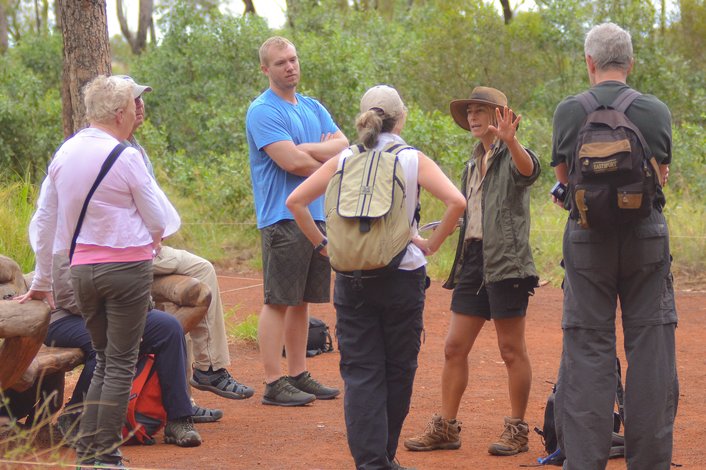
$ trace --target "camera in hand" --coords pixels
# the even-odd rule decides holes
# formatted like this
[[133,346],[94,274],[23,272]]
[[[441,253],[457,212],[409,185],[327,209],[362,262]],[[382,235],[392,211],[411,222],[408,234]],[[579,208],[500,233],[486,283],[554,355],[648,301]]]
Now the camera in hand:
[[562,202],[564,202],[566,195],[567,189],[565,185],[558,181],[557,181],[553,187],[551,188],[550,193],[552,195],[558,200]]

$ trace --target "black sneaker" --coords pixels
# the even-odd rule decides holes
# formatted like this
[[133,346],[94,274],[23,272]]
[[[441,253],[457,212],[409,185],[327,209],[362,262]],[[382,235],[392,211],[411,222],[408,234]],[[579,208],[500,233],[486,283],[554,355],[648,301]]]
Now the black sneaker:
[[332,399],[340,394],[340,389],[324,386],[313,378],[307,370],[295,377],[288,377],[291,384],[296,388],[304,392],[312,394],[316,396],[316,398],[321,400]]
[[193,422],[190,417],[168,421],[166,424],[164,434],[166,444],[175,444],[181,447],[195,447],[201,445],[202,442],[201,437],[198,432],[194,429]]
[[219,420],[223,417],[223,411],[219,409],[213,409],[201,407],[197,405],[193,404],[192,407],[193,411],[192,420],[195,423],[206,423],[215,422]]
[[254,394],[254,390],[246,385],[242,384],[235,380],[225,368],[214,371],[210,366],[207,372],[194,369],[192,378],[190,380],[190,384],[197,389],[212,392],[223,397],[234,399],[245,399],[250,397]]
[[292,385],[288,377],[280,377],[279,379],[266,385],[262,400],[262,404],[281,406],[302,406],[312,402],[316,399],[315,395],[301,391]]

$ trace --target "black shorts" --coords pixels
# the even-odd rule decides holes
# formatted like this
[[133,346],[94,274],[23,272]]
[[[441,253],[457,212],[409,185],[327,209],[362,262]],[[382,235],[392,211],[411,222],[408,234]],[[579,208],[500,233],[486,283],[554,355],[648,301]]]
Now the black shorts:
[[[295,222],[291,220],[285,220],[266,227],[261,230],[264,288],[264,304],[270,304],[296,306],[303,302],[312,303],[328,303],[330,299],[330,292],[331,270],[328,258],[314,251],[314,247],[301,231]],[[316,222],[320,229],[325,232],[323,223]]]
[[451,309],[454,313],[465,315],[482,317],[488,320],[526,316],[529,296],[533,294],[537,281],[535,277],[520,279],[506,279],[495,283],[483,284],[483,265],[482,240],[466,242],[464,253],[464,261],[455,287],[452,294]]

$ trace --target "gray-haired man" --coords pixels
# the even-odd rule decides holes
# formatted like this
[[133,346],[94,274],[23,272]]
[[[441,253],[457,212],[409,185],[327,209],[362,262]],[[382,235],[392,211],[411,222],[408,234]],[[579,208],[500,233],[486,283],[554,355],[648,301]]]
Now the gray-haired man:
[[[625,354],[628,362],[625,392],[625,450],[628,469],[668,469],[672,460],[673,426],[678,400],[678,385],[675,355],[675,332],[677,321],[672,281],[668,231],[662,209],[666,199],[658,186],[651,215],[636,222],[619,224],[604,230],[581,227],[578,220],[570,216],[566,225],[563,244],[565,271],[563,321],[563,348],[556,398],[556,420],[560,445],[566,456],[565,469],[600,469],[606,466],[610,450],[616,382],[615,364],[616,350],[615,316],[618,298],[621,304]],[[630,34],[615,24],[607,23],[592,28],[585,38],[585,58],[591,86],[590,92],[601,105],[610,106],[620,93],[630,88],[625,82],[634,64]],[[671,115],[665,104],[652,95],[640,95],[625,111],[626,116],[639,128],[660,168],[661,184],[665,183],[671,156]],[[575,148],[578,133],[587,114],[576,97],[569,97],[560,103],[554,114],[552,163],[558,180],[566,185],[576,162]]]

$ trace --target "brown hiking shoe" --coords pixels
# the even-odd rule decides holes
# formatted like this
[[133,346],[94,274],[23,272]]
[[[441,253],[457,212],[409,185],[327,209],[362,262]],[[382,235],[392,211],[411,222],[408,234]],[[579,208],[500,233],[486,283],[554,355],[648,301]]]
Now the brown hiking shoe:
[[405,440],[404,443],[405,448],[412,451],[428,451],[441,449],[446,450],[458,449],[461,445],[460,435],[461,423],[455,419],[447,420],[443,418],[439,415],[435,414],[427,425],[425,431],[422,435]]
[[514,418],[504,417],[504,430],[498,441],[489,446],[488,451],[491,455],[505,456],[514,455],[519,453],[528,451],[528,439],[529,429],[528,425],[519,418]]

